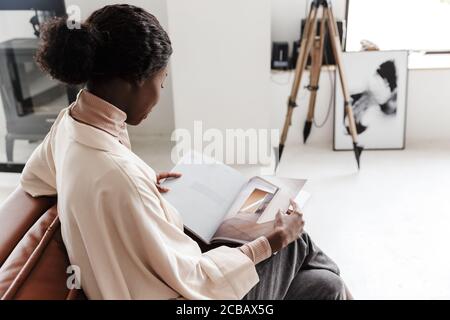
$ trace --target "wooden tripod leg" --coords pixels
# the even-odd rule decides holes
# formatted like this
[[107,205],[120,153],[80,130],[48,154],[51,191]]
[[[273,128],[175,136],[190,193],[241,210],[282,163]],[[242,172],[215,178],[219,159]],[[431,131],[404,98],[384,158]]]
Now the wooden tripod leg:
[[307,120],[312,121],[314,117],[315,105],[317,95],[317,91],[320,77],[320,72],[322,56],[320,54],[320,40],[315,38],[314,45],[312,50],[311,59],[310,82],[309,90],[311,90],[308,109]]
[[328,26],[330,37],[331,44],[336,62],[337,67],[339,75],[343,93],[345,106],[345,111],[349,120],[349,127],[350,133],[352,137],[353,142],[356,143],[357,139],[357,134],[355,122],[353,115],[352,107],[350,102],[351,98],[349,93],[348,86],[344,72],[342,60],[342,48],[340,42],[339,35],[337,31],[336,23],[330,7],[324,8],[329,22]]
[[293,84],[290,95],[290,100],[295,102],[296,96],[297,98],[299,88],[304,70],[305,70],[308,57],[311,50],[312,44],[315,36],[316,30],[317,13],[318,11],[317,7],[312,7],[306,24],[300,47],[300,50],[298,58],[295,72],[295,76]]
[[310,86],[309,84],[310,96],[307,117],[305,123],[303,133],[303,137],[304,143],[306,142],[311,130],[313,120],[315,111],[315,107],[321,71],[323,55],[324,44],[325,26],[326,16],[323,16],[321,20],[320,26],[320,32],[319,37],[315,37],[311,55]]
[[311,6],[311,7],[302,37],[299,54],[296,67],[294,81],[291,90],[290,96],[288,102],[288,108],[282,132],[280,139],[279,152],[279,157],[281,157],[287,137],[288,132],[292,119],[293,110],[296,106],[296,100],[303,73],[305,68],[308,56],[311,49],[312,43],[313,38],[315,33],[315,28],[318,8],[315,6]]
[[343,64],[342,59],[342,48],[340,42],[339,35],[337,29],[337,25],[331,9],[328,4],[324,9],[324,13],[326,13],[327,18],[329,22],[328,26],[330,37],[331,44],[336,62],[336,64],[339,75],[343,93],[345,106],[345,112],[347,115],[349,126],[349,130],[352,138],[354,151],[358,166],[358,169],[360,166],[360,156],[363,149],[362,147],[358,146],[357,139],[357,133],[356,126],[351,103],[351,98],[349,93],[348,86],[344,72]]

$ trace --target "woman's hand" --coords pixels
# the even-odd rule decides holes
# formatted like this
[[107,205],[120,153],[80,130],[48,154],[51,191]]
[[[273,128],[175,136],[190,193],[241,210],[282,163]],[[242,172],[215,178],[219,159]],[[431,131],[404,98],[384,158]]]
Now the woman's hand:
[[288,210],[286,214],[282,213],[281,210],[277,213],[274,224],[274,229],[272,233],[267,236],[267,238],[272,249],[272,252],[276,252],[285,247],[292,242],[296,240],[303,231],[304,225],[303,214],[299,211],[298,206],[291,198],[290,202],[292,207],[293,208]]
[[157,173],[156,179],[157,177],[157,181],[156,185],[159,191],[159,192],[164,193],[170,191],[170,189],[168,188],[163,187],[159,184],[163,181],[160,181],[169,178],[177,178],[181,177],[182,174],[181,173],[169,172],[163,172],[158,174]]

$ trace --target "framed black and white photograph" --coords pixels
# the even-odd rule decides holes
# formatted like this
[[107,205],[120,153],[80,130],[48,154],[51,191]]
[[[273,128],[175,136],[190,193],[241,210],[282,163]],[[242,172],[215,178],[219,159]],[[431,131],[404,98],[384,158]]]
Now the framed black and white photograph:
[[[366,149],[404,149],[405,143],[406,111],[408,67],[408,51],[363,51],[361,52],[343,52],[343,60],[344,72],[348,85],[358,136],[358,142]],[[348,119],[344,109],[344,100],[340,80],[337,79],[335,95],[334,140],[334,150],[353,150],[352,140],[349,134]]]

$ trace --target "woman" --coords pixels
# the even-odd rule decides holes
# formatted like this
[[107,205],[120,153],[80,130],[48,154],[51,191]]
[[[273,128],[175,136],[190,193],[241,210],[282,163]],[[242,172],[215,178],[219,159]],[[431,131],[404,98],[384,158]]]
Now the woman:
[[72,264],[79,267],[81,284],[87,296],[92,299],[221,299],[346,298],[344,286],[334,263],[315,247],[306,234],[298,238],[303,229],[302,215],[294,207],[286,214],[278,214],[272,233],[239,248],[221,247],[202,253],[197,243],[183,232],[183,225],[177,212],[160,194],[168,190],[159,189],[159,181],[168,174],[158,175],[131,151],[126,125],[136,125],[145,119],[157,102],[166,76],[166,68],[172,51],[170,40],[154,16],[137,7],[126,5],[111,5],[95,11],[78,29],[68,29],[66,19],[60,18],[49,23],[43,29],[41,43],[37,53],[37,63],[53,77],[68,84],[86,84],[75,102],[61,112],[51,130],[26,164],[21,180],[22,187],[33,196],[57,195],[62,235]]

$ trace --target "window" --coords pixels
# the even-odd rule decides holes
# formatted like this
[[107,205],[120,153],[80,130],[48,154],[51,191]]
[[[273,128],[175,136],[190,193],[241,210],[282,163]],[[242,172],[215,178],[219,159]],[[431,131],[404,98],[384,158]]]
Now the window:
[[361,47],[360,40],[368,40],[378,45],[381,50],[400,50],[437,51],[450,51],[450,0],[368,0],[362,1],[348,0],[348,22],[346,51],[358,51]]

